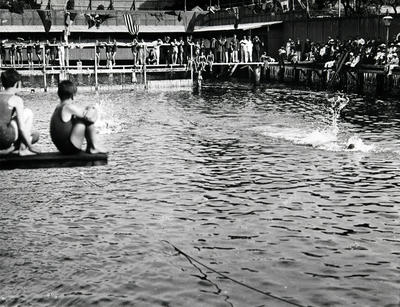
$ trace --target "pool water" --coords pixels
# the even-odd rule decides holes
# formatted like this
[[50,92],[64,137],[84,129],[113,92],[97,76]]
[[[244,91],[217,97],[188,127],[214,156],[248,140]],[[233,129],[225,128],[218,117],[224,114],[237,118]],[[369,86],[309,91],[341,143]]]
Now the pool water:
[[[332,127],[332,116],[325,94],[291,89],[263,87],[256,89],[238,84],[208,84],[198,93],[184,91],[79,93],[76,99],[85,104],[96,103],[103,115],[98,125],[101,142],[109,150],[109,165],[100,167],[1,171],[0,196],[0,305],[15,306],[289,306],[291,302],[299,306],[399,306],[400,290],[400,106],[397,101],[369,100],[354,96],[342,111],[337,126]],[[55,150],[48,135],[50,117],[57,101],[55,93],[25,93],[23,99],[36,115],[35,125],[42,135],[39,145],[43,152]],[[351,142],[355,149],[346,149]],[[191,258],[178,252],[173,245]]]

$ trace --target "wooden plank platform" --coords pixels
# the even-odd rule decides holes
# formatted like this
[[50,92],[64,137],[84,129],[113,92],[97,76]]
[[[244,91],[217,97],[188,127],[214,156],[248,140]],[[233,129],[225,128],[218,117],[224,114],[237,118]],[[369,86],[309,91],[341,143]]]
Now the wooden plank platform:
[[0,156],[0,170],[21,169],[51,168],[78,167],[84,167],[106,165],[108,161],[108,155],[104,153],[98,154],[88,154],[84,152],[73,155],[65,155],[58,152],[48,152],[35,155],[27,156],[21,156],[13,154]]

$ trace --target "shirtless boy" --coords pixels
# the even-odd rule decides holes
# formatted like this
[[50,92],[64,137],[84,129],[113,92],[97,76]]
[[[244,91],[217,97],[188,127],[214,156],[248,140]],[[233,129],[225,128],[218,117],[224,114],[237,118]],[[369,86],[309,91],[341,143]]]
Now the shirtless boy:
[[38,141],[39,137],[38,133],[32,133],[33,115],[32,111],[28,108],[24,108],[24,104],[22,98],[16,95],[21,87],[21,75],[16,70],[11,68],[4,71],[1,75],[1,80],[5,90],[0,93],[0,153],[5,154],[17,151],[21,156],[34,154],[38,152],[32,145],[34,143]]

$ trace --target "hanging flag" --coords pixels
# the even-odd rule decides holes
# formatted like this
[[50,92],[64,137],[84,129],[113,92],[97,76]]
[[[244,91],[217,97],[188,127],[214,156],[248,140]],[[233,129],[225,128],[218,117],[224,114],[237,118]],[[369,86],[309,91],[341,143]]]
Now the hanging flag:
[[46,10],[37,10],[39,16],[42,22],[46,33],[49,33],[50,30],[52,25],[52,21],[51,4],[51,0],[49,0],[45,9]]
[[125,25],[127,28],[129,33],[134,36],[137,36],[139,32],[139,24],[135,22],[135,21],[132,16],[133,15],[128,14],[124,14],[123,16],[125,24]]
[[240,18],[240,14],[239,7],[234,7],[232,8],[235,18],[234,28],[237,29],[238,27]]

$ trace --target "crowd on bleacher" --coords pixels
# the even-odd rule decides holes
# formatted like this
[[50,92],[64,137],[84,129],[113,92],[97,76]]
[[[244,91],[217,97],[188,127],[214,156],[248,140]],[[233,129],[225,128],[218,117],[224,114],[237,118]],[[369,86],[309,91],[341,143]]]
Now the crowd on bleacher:
[[292,63],[305,62],[309,62],[323,64],[325,69],[335,69],[342,58],[344,66],[355,68],[360,65],[367,65],[384,66],[389,75],[394,68],[399,66],[400,40],[398,35],[393,41],[389,42],[388,46],[379,40],[366,40],[363,38],[355,38],[344,41],[337,39],[329,38],[325,43],[314,42],[308,39],[303,42],[299,40],[294,40],[290,39],[278,51],[279,57],[279,61],[282,65],[286,60]]

